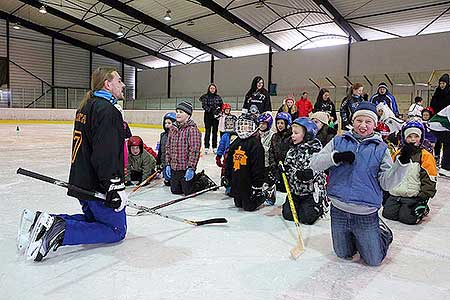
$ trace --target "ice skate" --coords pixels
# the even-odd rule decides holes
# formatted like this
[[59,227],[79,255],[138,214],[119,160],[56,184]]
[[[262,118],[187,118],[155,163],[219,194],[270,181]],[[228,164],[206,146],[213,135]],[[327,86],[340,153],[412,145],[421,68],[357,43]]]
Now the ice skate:
[[33,229],[30,236],[30,241],[27,250],[27,260],[41,261],[48,253],[52,247],[55,251],[61,244],[64,237],[65,227],[65,221],[61,218],[56,216],[52,216],[47,213],[43,212],[39,216]]
[[30,239],[30,235],[37,220],[41,212],[37,211],[33,211],[28,209],[24,209],[22,213],[18,229],[17,242],[16,247],[17,245],[17,250],[19,255],[23,255],[25,252],[28,245]]

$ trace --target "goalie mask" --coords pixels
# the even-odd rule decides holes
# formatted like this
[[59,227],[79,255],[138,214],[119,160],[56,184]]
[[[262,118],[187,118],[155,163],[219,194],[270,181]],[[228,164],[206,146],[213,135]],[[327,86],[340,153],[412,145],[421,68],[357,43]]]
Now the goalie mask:
[[245,114],[247,115],[242,115],[237,119],[236,126],[236,132],[240,139],[246,139],[253,135],[256,132],[257,128],[257,121],[256,116],[255,116],[251,114]]

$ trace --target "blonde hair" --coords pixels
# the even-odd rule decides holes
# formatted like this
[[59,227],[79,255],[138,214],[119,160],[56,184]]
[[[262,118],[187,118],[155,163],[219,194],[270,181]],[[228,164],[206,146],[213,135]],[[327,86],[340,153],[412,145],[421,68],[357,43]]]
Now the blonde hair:
[[117,69],[116,69],[112,67],[99,67],[92,73],[90,85],[90,89],[85,95],[83,99],[80,104],[80,109],[84,107],[90,98],[92,98],[94,91],[100,90],[103,88],[105,80],[111,81],[114,77],[113,72],[117,72]]

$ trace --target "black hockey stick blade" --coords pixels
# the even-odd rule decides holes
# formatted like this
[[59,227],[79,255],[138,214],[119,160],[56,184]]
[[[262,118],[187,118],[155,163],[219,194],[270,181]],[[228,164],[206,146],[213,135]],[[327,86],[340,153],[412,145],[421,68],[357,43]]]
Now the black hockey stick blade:
[[189,221],[189,223],[194,225],[197,226],[205,225],[210,224],[228,223],[227,219],[223,218],[211,218],[213,219],[209,219],[200,221]]

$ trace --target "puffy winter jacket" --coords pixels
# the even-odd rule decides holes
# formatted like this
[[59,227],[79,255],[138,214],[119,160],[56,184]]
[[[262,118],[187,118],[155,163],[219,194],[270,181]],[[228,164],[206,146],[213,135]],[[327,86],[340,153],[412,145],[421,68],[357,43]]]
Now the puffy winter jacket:
[[340,110],[341,122],[341,127],[343,130],[347,130],[346,126],[351,125],[352,121],[352,116],[358,105],[363,101],[364,101],[364,98],[360,96],[356,96],[352,95],[352,96],[344,98],[341,104]]
[[156,162],[155,158],[146,151],[142,151],[139,155],[134,155],[130,153],[128,159],[127,174],[124,181],[130,181],[131,179],[130,175],[132,171],[142,172],[142,179],[148,178],[154,171],[156,166]]
[[[389,190],[389,193],[394,196],[405,197],[416,197],[427,200],[433,197],[436,192],[436,182],[437,172],[435,159],[432,154],[424,149],[419,148],[411,157],[411,162],[408,166],[406,176],[404,176],[400,184]],[[394,162],[401,150],[398,150],[393,156]]]
[[201,145],[201,134],[194,121],[190,119],[185,124],[181,126],[177,123],[170,128],[168,139],[166,145],[166,161],[168,165],[170,165],[173,170],[185,170],[188,168],[192,168],[195,170],[199,161]]
[[310,169],[310,159],[314,153],[318,153],[323,148],[318,139],[315,139],[310,141],[296,145],[293,145],[288,151],[284,162],[286,173],[290,187],[293,193],[297,195],[313,194],[317,203],[322,203],[326,198],[325,183],[326,185],[326,177],[325,173],[321,171],[317,172],[313,172],[314,178],[308,181],[300,181],[296,175],[297,171]]
[[301,98],[297,100],[295,104],[297,108],[298,117],[308,117],[310,112],[314,109],[313,108],[311,101],[308,99]]

